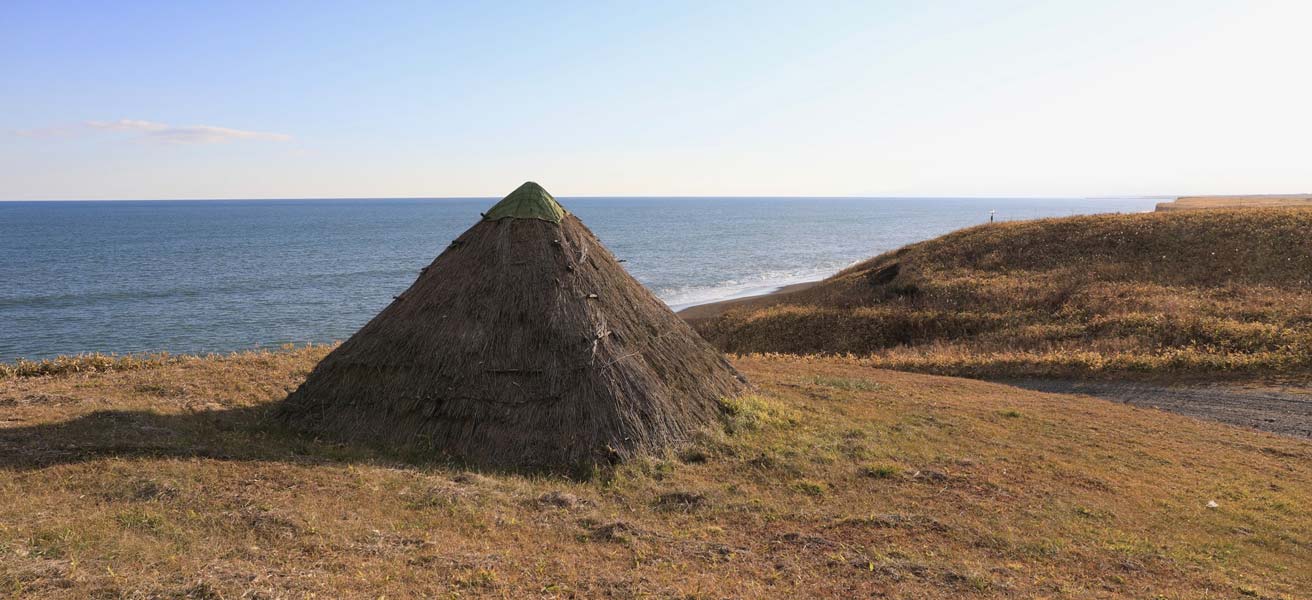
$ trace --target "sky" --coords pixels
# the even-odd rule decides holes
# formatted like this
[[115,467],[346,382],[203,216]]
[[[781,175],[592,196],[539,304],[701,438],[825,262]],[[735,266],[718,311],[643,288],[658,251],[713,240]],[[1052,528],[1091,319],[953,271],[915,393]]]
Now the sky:
[[1312,192],[1312,81],[1305,29],[1312,20],[1312,2],[1263,0],[910,1],[414,2],[75,2],[6,0],[0,3],[0,199],[128,199],[501,196],[531,178],[561,196],[1097,196]]

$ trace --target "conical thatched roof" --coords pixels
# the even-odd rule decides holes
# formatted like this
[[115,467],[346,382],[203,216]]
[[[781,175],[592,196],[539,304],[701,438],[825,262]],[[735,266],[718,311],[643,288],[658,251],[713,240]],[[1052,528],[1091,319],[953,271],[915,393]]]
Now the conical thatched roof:
[[322,361],[281,407],[280,416],[293,427],[337,439],[430,449],[437,454],[488,466],[560,469],[607,462],[670,446],[718,419],[721,398],[741,392],[745,383],[732,366],[654,295],[629,275],[589,230],[541,187],[530,181],[505,198],[445,250],[400,297]]
[[526,182],[496,204],[493,208],[483,215],[485,220],[499,220],[505,218],[531,218],[560,223],[567,213],[551,194],[535,182]]

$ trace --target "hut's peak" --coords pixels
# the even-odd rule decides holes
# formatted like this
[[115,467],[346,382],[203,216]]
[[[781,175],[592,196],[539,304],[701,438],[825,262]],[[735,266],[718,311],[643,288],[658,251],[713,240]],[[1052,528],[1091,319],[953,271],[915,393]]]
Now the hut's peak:
[[484,220],[498,220],[506,218],[537,219],[556,223],[560,223],[566,213],[565,209],[557,202],[553,196],[537,183],[530,181],[523,184],[500,201],[484,215]]

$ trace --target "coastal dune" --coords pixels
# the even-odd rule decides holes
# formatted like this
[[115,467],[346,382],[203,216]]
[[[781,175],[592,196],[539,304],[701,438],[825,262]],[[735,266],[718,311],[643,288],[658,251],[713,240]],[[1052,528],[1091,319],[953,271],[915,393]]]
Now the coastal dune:
[[1312,390],[1306,383],[1312,371],[1312,242],[1312,211],[1288,208],[1164,212],[1061,218],[978,226],[905,247],[860,263],[826,280],[769,295],[696,307],[679,313],[722,350],[742,355],[763,354],[838,355],[867,366],[1005,381],[1037,389],[1073,391],[1303,437],[1312,435]]
[[1258,377],[1305,377],[1312,369],[1312,330],[1305,319],[1312,309],[1312,210],[1263,209],[1166,212],[1057,218],[976,226],[896,250],[858,264],[808,288],[681,313],[709,340],[731,353],[854,354],[881,366],[949,375],[983,377],[1141,377],[1158,374],[1233,380]]

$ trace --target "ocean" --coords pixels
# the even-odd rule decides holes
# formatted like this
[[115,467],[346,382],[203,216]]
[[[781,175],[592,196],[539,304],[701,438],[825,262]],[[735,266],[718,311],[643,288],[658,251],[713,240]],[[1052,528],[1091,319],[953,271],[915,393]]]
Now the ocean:
[[[126,201],[100,202],[0,202],[0,361],[90,352],[143,352],[206,353],[345,339],[407,287],[426,265],[497,200],[493,199],[354,199],[346,200]],[[998,220],[1152,210],[1154,199],[782,198],[679,198],[561,198],[562,205],[579,216],[624,263],[633,275],[674,308],[767,292],[780,286],[823,278],[857,261],[960,228],[987,222],[993,210]]]

